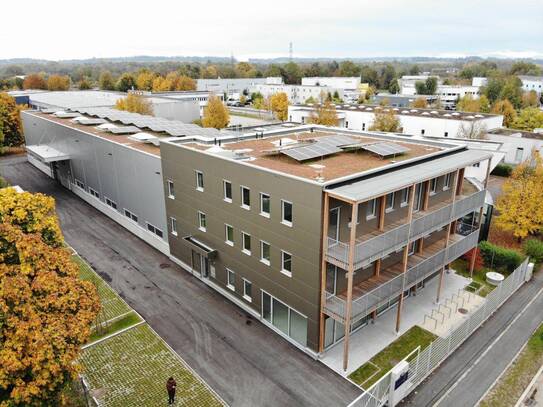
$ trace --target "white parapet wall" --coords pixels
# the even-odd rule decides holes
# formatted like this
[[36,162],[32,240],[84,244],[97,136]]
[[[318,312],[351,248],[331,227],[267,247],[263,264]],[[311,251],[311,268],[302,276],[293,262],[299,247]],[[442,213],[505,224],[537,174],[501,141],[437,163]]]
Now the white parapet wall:
[[27,159],[30,163],[48,176],[52,178],[53,178],[53,176],[50,165],[43,163],[36,158],[31,155],[32,154],[27,154]]

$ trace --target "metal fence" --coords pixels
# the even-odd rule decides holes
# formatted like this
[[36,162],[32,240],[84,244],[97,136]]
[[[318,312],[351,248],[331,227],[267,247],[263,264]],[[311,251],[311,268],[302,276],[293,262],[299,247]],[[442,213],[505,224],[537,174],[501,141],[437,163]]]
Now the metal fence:
[[[474,332],[484,322],[524,283],[528,264],[528,257],[523,263],[486,297],[484,304],[471,314],[470,317],[444,337],[440,337],[435,340],[425,349],[409,362],[407,395],[412,391]],[[391,373],[389,372],[348,406],[350,407],[379,407],[384,405],[388,402],[391,385]]]
[[[432,232],[451,222],[452,220],[460,218],[484,205],[484,200],[486,191],[482,190],[468,196],[459,198],[453,203],[451,203],[431,212],[419,212],[416,216],[411,225],[406,223],[378,235],[367,240],[357,243],[355,247],[354,259],[355,269],[364,266],[404,246],[407,242],[408,238],[414,240],[424,235]],[[328,238],[328,245],[327,256],[346,265],[348,264],[349,244]]]
[[[359,319],[367,315],[381,305],[398,295],[403,291],[423,280],[442,267],[477,245],[478,235],[479,230],[475,230],[467,236],[451,244],[446,248],[442,249],[430,257],[418,263],[407,269],[405,276],[401,274],[386,282],[365,294],[353,300],[352,305],[352,321],[355,322]],[[342,299],[330,293],[326,293],[325,310],[329,312],[344,318],[346,306],[346,302]]]

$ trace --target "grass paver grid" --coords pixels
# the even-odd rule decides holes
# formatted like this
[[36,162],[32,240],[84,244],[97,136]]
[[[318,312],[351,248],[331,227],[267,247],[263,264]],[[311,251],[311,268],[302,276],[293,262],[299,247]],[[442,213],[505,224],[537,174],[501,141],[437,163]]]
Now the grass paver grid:
[[129,312],[132,310],[124,300],[81,258],[77,255],[73,255],[72,258],[78,265],[80,269],[80,275],[83,280],[91,281],[96,286],[102,307],[100,318],[100,322],[104,322],[120,316]]
[[83,373],[92,389],[96,391],[98,399],[102,405],[109,407],[153,406],[166,405],[167,399],[165,384],[168,377],[172,376],[177,380],[176,406],[223,406],[222,402],[215,395],[188,367],[178,356],[171,351],[157,334],[146,324],[142,324],[85,349],[82,354],[80,361],[84,368]]
[[514,406],[517,401],[524,391],[543,363],[543,324],[535,332],[529,340],[527,345],[488,394],[481,402],[480,407],[505,407]]

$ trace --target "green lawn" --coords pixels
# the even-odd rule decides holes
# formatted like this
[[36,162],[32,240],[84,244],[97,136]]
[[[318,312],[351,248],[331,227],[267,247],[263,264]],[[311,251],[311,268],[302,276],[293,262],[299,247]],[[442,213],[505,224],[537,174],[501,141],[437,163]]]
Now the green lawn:
[[418,326],[414,326],[376,355],[366,363],[348,376],[351,380],[365,388],[368,388],[420,345],[422,350],[427,347],[436,337],[434,334]]
[[95,329],[92,333],[88,342],[91,343],[114,333],[128,327],[136,324],[142,321],[141,317],[135,312],[131,312],[123,317],[111,323],[104,326],[100,329]]
[[[496,287],[486,282],[486,273],[493,270],[488,268],[484,267],[478,271],[474,271],[473,276],[473,283],[466,287],[467,291],[473,292],[483,297],[486,297]],[[464,259],[459,258],[452,263],[451,267],[457,274],[470,279],[469,266],[468,262]]]
[[532,336],[529,340],[527,345],[524,349],[498,382],[480,404],[481,407],[507,407],[515,405],[515,404],[539,369],[543,363],[543,325],[541,325]]
[[80,270],[80,275],[83,280],[87,280],[93,282],[96,287],[102,305],[102,309],[97,319],[101,323],[105,322],[124,314],[125,314],[133,310],[128,305],[95,271],[91,269],[87,263],[77,255],[73,255],[72,258],[78,265]]
[[177,382],[176,406],[221,406],[222,402],[218,398],[202,380],[195,376],[184,362],[166,346],[159,336],[154,333],[147,324],[142,324],[117,335],[109,339],[89,347],[83,351],[80,361],[83,366],[83,373],[101,404],[107,407],[154,406],[166,405],[167,399],[165,384],[168,377],[173,376]]

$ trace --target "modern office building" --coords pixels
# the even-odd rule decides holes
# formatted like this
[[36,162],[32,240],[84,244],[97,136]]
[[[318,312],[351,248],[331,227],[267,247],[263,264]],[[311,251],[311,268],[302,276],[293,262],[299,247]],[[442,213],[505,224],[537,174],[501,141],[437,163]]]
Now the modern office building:
[[[336,107],[340,127],[356,130],[367,131],[372,125],[375,118],[375,113],[380,109],[386,113],[391,108],[400,120],[402,129],[402,133],[415,136],[446,137],[464,137],[475,132],[483,132],[502,127],[503,119],[501,115],[452,112],[445,110],[383,107],[372,105],[343,104]],[[303,124],[308,123],[309,119],[315,110],[316,105],[289,105],[289,121]]]
[[543,93],[543,76],[534,76],[520,75],[519,78],[521,81],[523,90],[527,92],[532,91],[534,91],[540,95]]
[[361,77],[303,77],[301,83],[302,85],[307,86],[327,86],[329,87],[347,90],[356,90],[360,87],[361,83]]
[[283,131],[275,135],[262,134],[219,143],[166,140],[160,144],[171,256],[180,264],[305,351],[316,356],[337,342],[344,341],[344,369],[347,365],[349,335],[388,310],[396,308],[398,330],[402,319],[405,297],[423,289],[429,279],[441,279],[448,264],[477,245],[478,225],[486,191],[464,180],[465,169],[491,159],[491,154],[441,142],[416,140],[407,140],[403,137],[330,128],[309,127]]
[[259,84],[255,87],[255,91],[260,92],[265,98],[281,92],[286,93],[290,103],[296,104],[303,103],[310,98],[317,101],[324,97],[325,98],[328,94],[332,95],[337,92],[340,99],[343,99],[345,95],[345,91],[343,89],[326,86],[293,85],[292,85]]
[[233,94],[244,94],[242,93],[250,94],[255,89],[256,85],[263,84],[271,84],[280,85],[284,83],[282,77],[266,77],[264,78],[228,78],[206,79],[197,79],[197,91],[212,92],[216,94],[225,94],[229,96]]
[[488,132],[486,136],[487,140],[503,143],[502,151],[506,152],[503,160],[505,163],[512,164],[518,164],[530,158],[533,151],[538,152],[543,158],[543,133],[530,132],[504,128],[500,128]]

